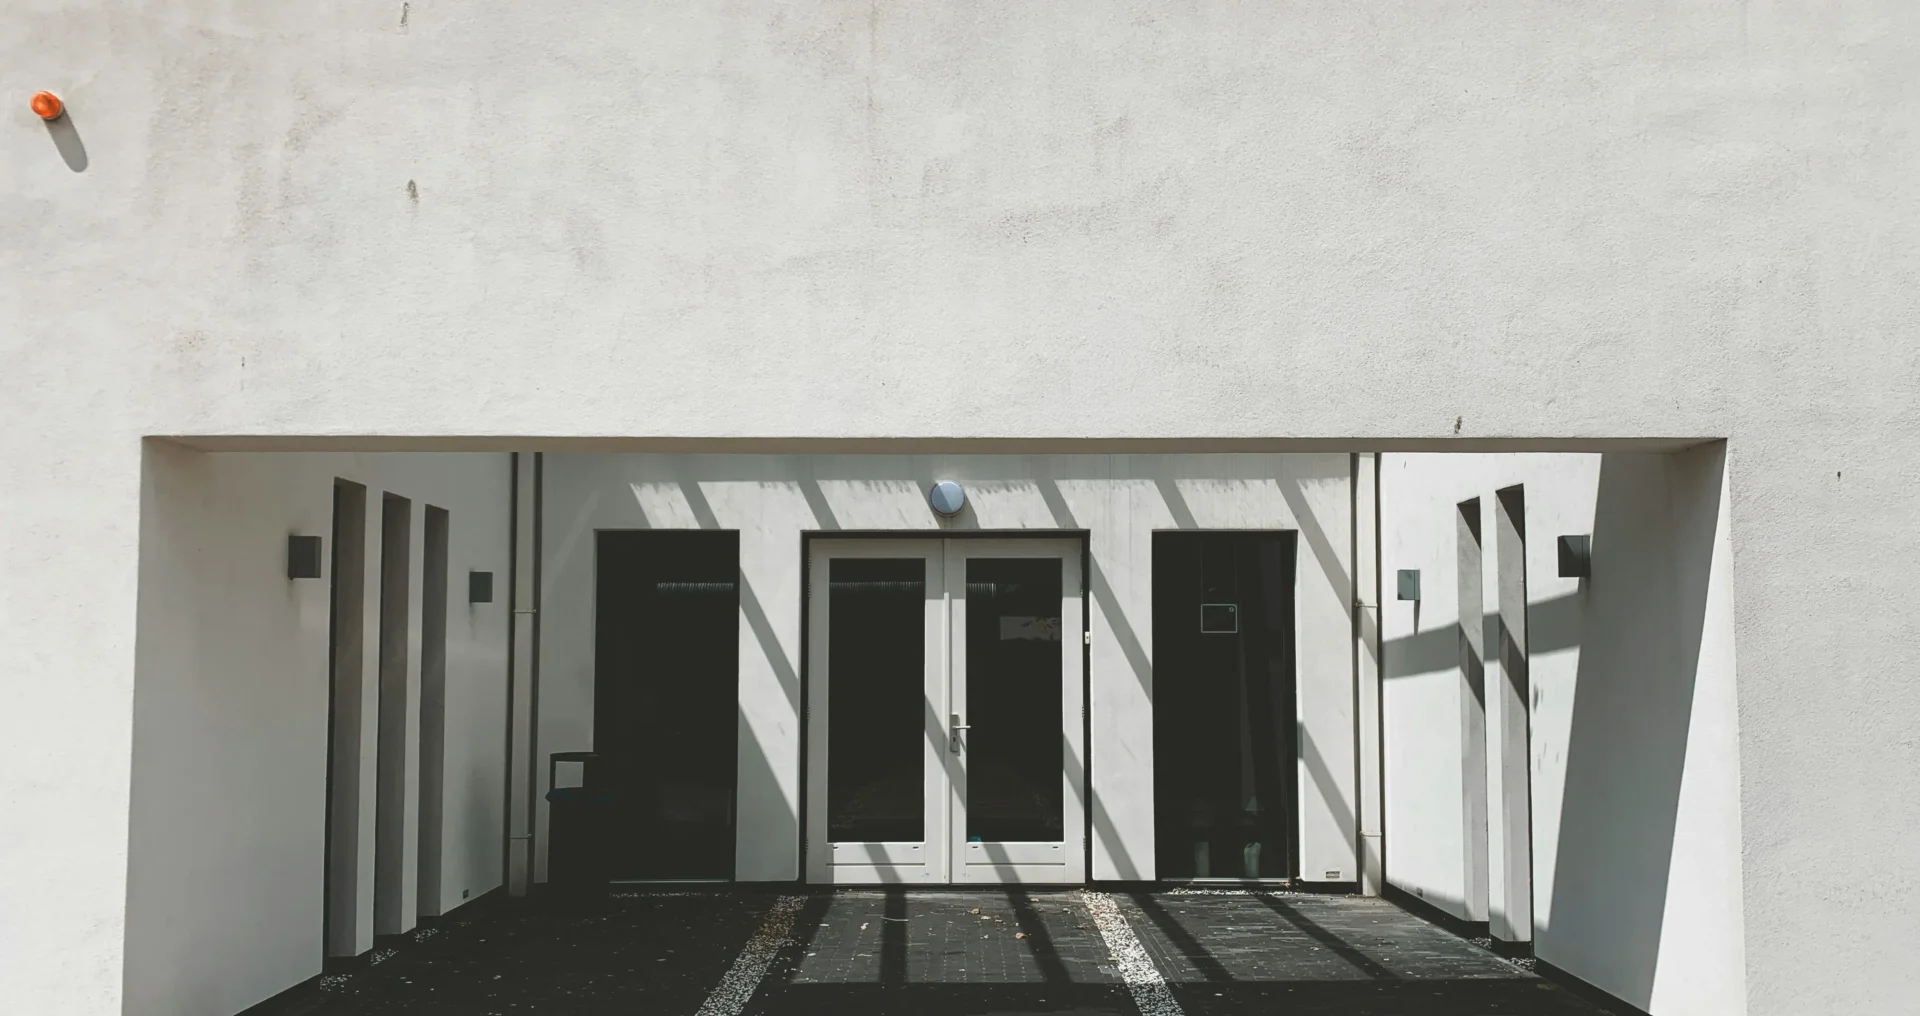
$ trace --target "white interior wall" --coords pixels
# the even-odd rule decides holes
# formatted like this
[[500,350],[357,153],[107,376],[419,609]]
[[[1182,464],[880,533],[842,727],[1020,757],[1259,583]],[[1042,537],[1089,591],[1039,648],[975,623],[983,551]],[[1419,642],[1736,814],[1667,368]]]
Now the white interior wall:
[[[1407,891],[1461,920],[1469,920],[1466,831],[1462,816],[1465,783],[1460,762],[1465,749],[1459,717],[1463,699],[1459,671],[1457,587],[1453,579],[1452,554],[1456,542],[1453,504],[1440,497],[1410,501],[1400,493],[1404,464],[1399,456],[1383,456],[1381,481],[1382,607],[1381,689],[1384,802],[1384,868],[1386,884]],[[1422,594],[1418,602],[1398,600],[1398,570],[1419,569]]]
[[[1482,521],[1482,612],[1495,609],[1484,581],[1494,552],[1485,521],[1494,484],[1489,474],[1503,457],[1443,455],[1382,455],[1380,489],[1382,596],[1382,688],[1387,882],[1462,920],[1485,920],[1484,900],[1470,901],[1468,870],[1469,836],[1462,810],[1468,790],[1460,762],[1466,749],[1461,713],[1467,699],[1460,667],[1460,502],[1479,496]],[[1397,573],[1405,568],[1420,572],[1420,600],[1399,600]]]
[[[1090,542],[1093,872],[1095,879],[1154,878],[1151,694],[1153,531],[1168,529],[1298,529],[1301,535],[1296,602],[1302,747],[1302,871],[1313,879],[1356,880],[1350,555],[1351,465],[1349,455],[881,456],[547,455],[545,469],[539,753],[589,749],[592,735],[594,531],[634,528],[723,528],[741,531],[740,730],[737,878],[783,881],[799,877],[801,533],[843,531],[1088,530]],[[956,478],[968,488],[968,505],[958,518],[942,521],[927,508],[924,491],[935,478]],[[539,836],[539,865],[544,866],[545,836]]]
[[[345,478],[368,486],[367,605],[377,621],[380,496],[387,489],[414,499],[416,531],[429,503],[450,511],[446,769],[442,897],[454,901],[478,896],[499,883],[506,635],[505,604],[468,605],[463,594],[468,569],[506,572],[509,495],[506,456],[447,454],[209,454],[149,441],[143,483],[123,1012],[144,1016],[201,1016],[236,1012],[321,970],[330,572],[319,581],[286,578],[287,535],[321,535],[330,542],[334,478]],[[358,946],[370,946],[377,640],[368,629],[364,708]],[[410,610],[418,611],[417,561]]]
[[[1487,509],[1498,487],[1525,484],[1531,692],[1532,927],[1536,956],[1659,1016],[1743,1012],[1746,1006],[1740,887],[1739,786],[1722,446],[1710,445],[1677,455],[1387,455],[1382,464],[1382,567],[1389,592],[1397,569],[1420,568],[1424,595],[1416,628],[1413,604],[1389,598],[1382,613],[1388,882],[1463,917],[1458,727],[1451,720],[1459,703],[1453,570],[1455,505],[1477,495]],[[1593,577],[1586,581],[1558,577],[1556,537],[1593,534]],[[1489,579],[1498,572],[1491,524],[1484,532]],[[1488,661],[1488,686],[1500,678],[1495,660]]]
[[1732,621],[1730,536],[1723,445],[1710,445],[1671,456],[1607,455],[1601,460],[1595,498],[1592,576],[1585,584],[1580,643],[1555,824],[1536,818],[1536,834],[1557,826],[1554,869],[1536,879],[1536,955],[1660,1016],[1737,1013],[1746,1011],[1739,756]]

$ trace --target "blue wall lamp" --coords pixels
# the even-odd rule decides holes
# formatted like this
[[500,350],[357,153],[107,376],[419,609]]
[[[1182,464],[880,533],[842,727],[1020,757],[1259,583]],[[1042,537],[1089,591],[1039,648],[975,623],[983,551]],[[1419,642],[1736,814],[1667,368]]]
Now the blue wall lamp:
[[943,517],[953,517],[961,511],[966,501],[965,491],[959,483],[951,480],[937,481],[929,490],[928,495],[929,505],[935,513]]

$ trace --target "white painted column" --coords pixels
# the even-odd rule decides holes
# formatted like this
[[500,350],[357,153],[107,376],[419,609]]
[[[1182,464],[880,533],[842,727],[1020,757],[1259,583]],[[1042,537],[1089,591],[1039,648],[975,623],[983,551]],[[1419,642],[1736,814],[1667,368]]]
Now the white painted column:
[[377,711],[379,558],[382,533],[376,515],[369,517],[369,505],[378,506],[378,494],[356,484],[351,494],[340,499],[347,518],[335,531],[338,574],[329,580],[353,588],[341,590],[340,608],[356,614],[339,618],[333,676],[331,795],[332,820],[328,856],[330,879],[328,957],[354,957],[372,948],[372,887],[375,755]]
[[450,516],[444,509],[429,504],[422,513],[420,653],[418,657],[419,676],[416,783],[418,804],[412,813],[417,817],[416,885],[417,913],[420,917],[437,917],[443,913],[443,863],[445,859],[446,656],[450,593]]
[[1526,620],[1527,606],[1524,490],[1517,485],[1496,492],[1488,508],[1494,528],[1489,587],[1496,601],[1487,633],[1488,772],[1490,885],[1488,918],[1492,937],[1509,943],[1531,942],[1532,932],[1530,769]]
[[1473,498],[1457,506],[1457,565],[1461,692],[1460,701],[1462,789],[1464,908],[1468,920],[1478,922],[1488,920],[1489,866],[1488,850],[1485,664],[1482,521],[1481,499]]
[[1086,517],[1086,509],[1064,506],[1071,516],[1058,522],[1089,529],[1090,654],[1090,727],[1088,797],[1091,815],[1093,880],[1146,881],[1156,878],[1153,784],[1152,643],[1151,561],[1153,528],[1179,525],[1151,478],[1134,476],[1136,466],[1154,467],[1145,457],[1112,456],[1103,517]]
[[[411,930],[416,923],[417,855],[417,789],[420,584],[423,505],[411,499],[391,502],[392,520],[387,497],[383,494],[378,687],[378,708],[375,769],[377,774],[374,932],[378,935],[399,934]],[[386,541],[403,544],[404,561],[388,562]],[[405,597],[398,605],[390,602],[395,595]]]
[[540,552],[536,515],[539,477],[536,454],[515,453],[513,466],[514,506],[513,559],[509,605],[512,612],[512,649],[509,681],[507,774],[507,893],[513,897],[527,896],[533,880],[533,819],[531,789],[534,785],[533,688],[538,616],[536,612],[537,564]]
[[1485,863],[1486,919],[1491,927],[1507,909],[1505,871],[1508,864],[1507,852],[1508,838],[1502,815],[1502,803],[1506,795],[1507,774],[1503,769],[1502,727],[1505,721],[1501,689],[1505,682],[1500,650],[1501,642],[1498,591],[1498,504],[1487,492],[1480,497],[1483,524],[1480,581],[1480,616],[1482,679],[1482,706],[1484,714],[1484,799],[1486,808]]
[[1353,551],[1355,584],[1356,742],[1358,749],[1359,847],[1358,868],[1361,894],[1379,896],[1384,884],[1383,851],[1382,715],[1381,711],[1379,525],[1379,457],[1371,452],[1354,455],[1353,484]]
[[[736,859],[735,880],[742,882],[783,882],[801,877],[801,728],[800,648],[803,617],[802,528],[763,524],[770,517],[795,521],[812,517],[814,526],[823,526],[794,480],[782,475],[782,464],[769,459],[760,464],[769,486],[757,492],[762,500],[743,505],[730,498],[736,485],[716,485],[717,501],[702,496],[696,519],[704,529],[736,529],[739,533],[739,631]],[[689,476],[683,489],[699,495],[699,481]]]
[[405,669],[407,710],[402,719],[405,767],[402,783],[400,901],[399,932],[411,931],[417,926],[419,913],[420,787],[421,715],[425,590],[426,502],[416,501],[410,517],[408,619]]
[[381,564],[386,532],[382,520],[382,491],[370,486],[366,493],[366,527],[362,623],[362,677],[360,685],[357,851],[358,881],[354,884],[356,921],[350,955],[358,956],[371,950],[375,931],[375,871],[377,852],[380,639],[382,571]]

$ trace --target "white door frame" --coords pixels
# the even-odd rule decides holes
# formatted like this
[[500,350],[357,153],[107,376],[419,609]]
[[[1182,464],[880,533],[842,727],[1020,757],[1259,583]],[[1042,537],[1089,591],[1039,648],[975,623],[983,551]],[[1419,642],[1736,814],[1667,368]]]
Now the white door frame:
[[[806,880],[815,884],[1079,884],[1085,881],[1085,680],[1082,542],[1079,538],[915,537],[856,539],[819,538],[808,541],[809,588],[808,613]],[[1057,843],[965,843],[965,730],[950,729],[955,713],[965,717],[965,638],[965,613],[966,561],[971,558],[1044,558],[1061,560],[1063,840]],[[927,589],[924,682],[924,843],[831,843],[828,839],[829,568],[834,558],[920,559],[926,562]]]
[[[812,540],[809,545],[807,740],[807,882],[818,884],[939,884],[947,880],[946,732],[947,686],[947,588],[944,551],[938,539]],[[829,568],[831,559],[922,559],[926,565],[926,585],[923,685],[926,707],[923,711],[923,842],[832,842],[828,840],[828,792]]]
[[972,714],[967,704],[966,562],[974,558],[1058,559],[1061,563],[1061,675],[1063,840],[1056,842],[967,842],[967,777],[965,731],[950,733],[950,745],[959,744],[960,754],[950,752],[950,881],[956,884],[1002,884],[1013,883],[1078,884],[1085,881],[1084,730],[1084,619],[1081,573],[1081,542],[1076,539],[1009,539],[977,538],[946,540],[946,570],[951,602],[949,636],[949,707],[944,715],[970,725]]

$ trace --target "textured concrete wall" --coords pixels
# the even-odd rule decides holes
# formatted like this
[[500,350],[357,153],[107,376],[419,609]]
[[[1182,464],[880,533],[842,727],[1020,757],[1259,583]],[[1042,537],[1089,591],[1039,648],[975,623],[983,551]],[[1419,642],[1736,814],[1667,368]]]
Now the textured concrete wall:
[[[160,1016],[234,1013],[320,971],[327,809],[330,568],[321,581],[286,578],[288,533],[329,536],[335,476],[368,486],[366,597],[370,616],[360,714],[358,812],[358,879],[333,885],[352,902],[352,925],[339,929],[356,953],[372,947],[376,680],[381,494],[388,490],[412,499],[412,709],[405,746],[411,774],[418,774],[419,622],[422,606],[419,532],[427,504],[449,509],[446,692],[440,897],[455,905],[500,883],[507,605],[466,603],[465,573],[472,568],[504,575],[507,561],[507,456],[499,455],[205,454],[156,442],[150,448],[143,503],[138,682],[135,690],[125,947],[124,1012]],[[417,776],[410,777],[401,827],[410,843],[419,843]],[[404,858],[405,882],[413,880],[414,856]],[[339,731],[342,746],[356,743],[353,732]]]
[[[1350,455],[870,456],[547,455],[546,459],[539,753],[592,748],[594,533],[602,529],[720,528],[741,531],[740,738],[736,876],[744,881],[800,878],[800,656],[802,532],[1087,530],[1089,545],[1092,878],[1134,880],[1154,879],[1152,534],[1159,529],[1292,529],[1301,532],[1296,608],[1299,712],[1304,738],[1299,766],[1301,870],[1313,881],[1357,881],[1354,768]],[[969,491],[967,508],[950,521],[927,507],[925,487],[939,477],[959,480]]]
[[[563,10],[499,2],[361,0],[321,7],[175,0],[24,0],[8,8],[0,134],[0,465],[11,479],[0,497],[0,794],[17,834],[0,841],[0,984],[26,1009],[96,1014],[119,1008],[141,434],[1481,438],[1726,437],[1730,444],[1750,988],[1755,1013],[1895,1009],[1920,988],[1904,954],[1920,913],[1920,759],[1906,723],[1920,708],[1920,638],[1907,611],[1920,505],[1916,260],[1920,260],[1920,6],[1904,0],[1774,5],[1634,0],[1609,7],[1316,2],[1288,5],[818,3],[757,10],[589,2]],[[19,97],[43,86],[66,94],[72,118],[51,134]]]

